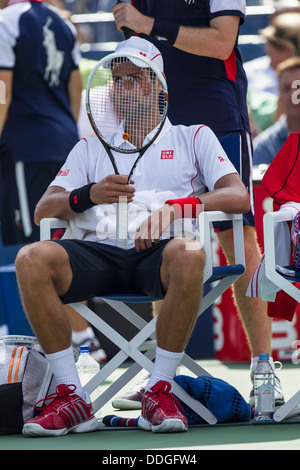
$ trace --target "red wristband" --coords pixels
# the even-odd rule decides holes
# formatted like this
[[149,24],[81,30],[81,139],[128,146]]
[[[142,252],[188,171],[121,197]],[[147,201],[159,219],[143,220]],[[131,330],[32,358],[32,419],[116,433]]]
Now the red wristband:
[[168,200],[164,203],[174,206],[175,214],[175,219],[182,218],[197,218],[201,212],[202,208],[202,203],[198,197],[190,196],[190,197]]

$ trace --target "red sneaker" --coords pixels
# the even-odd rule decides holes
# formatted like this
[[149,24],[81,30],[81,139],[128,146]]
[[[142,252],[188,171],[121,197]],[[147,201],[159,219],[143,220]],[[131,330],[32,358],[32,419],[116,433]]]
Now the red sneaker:
[[142,413],[138,421],[138,425],[141,429],[148,430],[155,432],[182,432],[188,430],[188,424],[187,419],[180,404],[173,394],[170,393],[171,388],[171,384],[167,382],[161,381],[156,384],[147,392],[143,395],[142,402]]
[[31,419],[24,424],[22,432],[25,436],[59,436],[67,434],[69,432],[80,433],[93,431],[99,428],[98,420],[94,416],[91,403],[88,403],[79,396],[74,393],[76,388],[75,385],[58,385],[55,393],[39,401],[51,400],[51,402],[43,407],[43,411],[37,416]]

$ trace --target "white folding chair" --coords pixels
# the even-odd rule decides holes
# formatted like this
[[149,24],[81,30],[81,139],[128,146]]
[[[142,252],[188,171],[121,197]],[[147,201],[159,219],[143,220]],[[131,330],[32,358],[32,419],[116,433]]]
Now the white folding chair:
[[[140,331],[130,340],[126,339],[88,307],[80,302],[72,303],[71,307],[86,319],[93,327],[104,335],[118,347],[119,351],[84,387],[90,394],[100,385],[118,368],[128,359],[133,359],[133,364],[92,403],[95,413],[99,410],[144,368],[151,373],[154,365],[153,360],[155,356],[156,339],[155,341],[156,316],[148,322],[144,320],[132,309],[128,307],[127,303],[151,303],[157,300],[144,296],[123,293],[125,295],[112,295],[102,296],[101,299],[113,308],[116,313],[124,317]],[[243,215],[229,214],[218,211],[213,212],[202,212],[199,217],[200,240],[203,244],[206,255],[206,263],[204,271],[204,283],[214,283],[212,289],[204,296],[199,314],[200,315],[244,273],[245,267],[243,226]],[[214,266],[212,261],[211,224],[218,221],[232,221],[233,227],[235,254],[235,264],[228,266]],[[208,409],[189,395],[177,384],[173,380],[172,387],[172,392],[183,401],[209,424],[216,424],[217,419]],[[49,240],[51,236],[51,229],[67,228],[68,222],[63,220],[55,219],[43,219],[40,224],[41,240]],[[228,154],[231,153],[236,166],[240,169],[240,137],[235,133],[233,139],[226,139],[224,147]],[[196,376],[211,375],[185,353],[181,363]],[[118,320],[116,315],[116,325]]]
[[[300,302],[300,289],[293,284],[295,281],[300,282],[300,272],[291,265],[279,266],[276,257],[275,245],[276,239],[276,228],[277,224],[285,223],[293,220],[294,216],[288,209],[276,212],[269,212],[264,215],[263,220],[264,239],[265,261],[265,273],[267,278],[280,289],[284,291],[298,302]],[[300,415],[300,409],[296,410],[300,404],[300,391],[299,391],[274,413],[274,420],[278,422],[282,421],[296,411]],[[291,275],[284,274],[279,268],[284,268],[291,272]]]

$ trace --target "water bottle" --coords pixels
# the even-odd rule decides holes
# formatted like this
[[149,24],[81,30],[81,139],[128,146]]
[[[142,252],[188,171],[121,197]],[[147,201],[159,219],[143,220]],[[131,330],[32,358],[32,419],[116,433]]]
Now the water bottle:
[[274,387],[274,382],[275,378],[273,369],[269,361],[269,354],[259,354],[259,359],[257,367],[254,373],[254,385],[255,405],[254,416],[255,420],[259,422],[264,421],[272,421],[275,410]]
[[[80,353],[76,365],[79,376],[80,382],[83,387],[99,371],[100,367],[99,363],[94,359],[92,357],[89,353],[89,346],[80,346]],[[94,399],[93,394],[95,397],[95,392],[91,393],[91,398]]]

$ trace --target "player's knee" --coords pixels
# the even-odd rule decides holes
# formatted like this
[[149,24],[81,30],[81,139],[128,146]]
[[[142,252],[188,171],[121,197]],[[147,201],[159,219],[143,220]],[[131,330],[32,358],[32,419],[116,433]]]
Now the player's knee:
[[186,239],[175,239],[166,246],[167,250],[165,254],[169,265],[173,272],[176,271],[184,277],[186,277],[189,272],[194,276],[202,273],[205,265],[206,259],[205,252],[203,246],[199,241]]
[[32,244],[27,245],[20,249],[17,255],[15,262],[15,266],[18,280],[29,281],[31,280],[34,281],[35,276],[42,276],[46,272],[47,268],[47,256],[45,248],[41,242],[37,242]]

